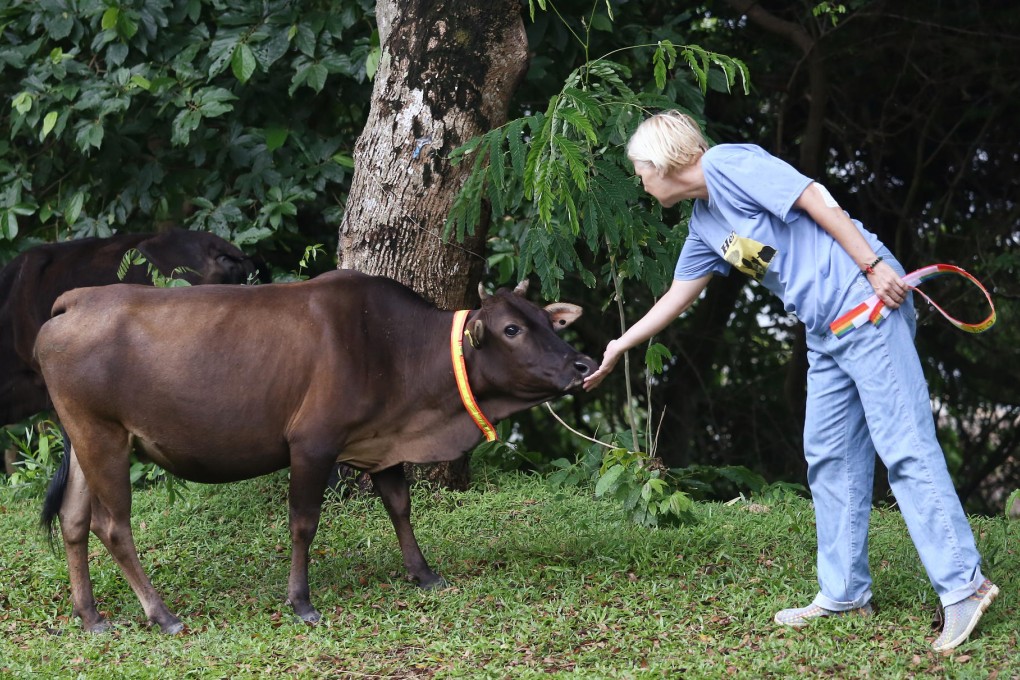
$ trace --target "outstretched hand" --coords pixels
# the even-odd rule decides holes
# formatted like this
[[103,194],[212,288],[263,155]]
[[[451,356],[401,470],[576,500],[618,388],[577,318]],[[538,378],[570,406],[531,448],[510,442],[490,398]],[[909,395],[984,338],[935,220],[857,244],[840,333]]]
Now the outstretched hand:
[[605,378],[614,368],[625,351],[620,349],[618,340],[613,340],[607,346],[600,367],[593,373],[584,379],[583,388],[587,391],[591,391],[600,385]]

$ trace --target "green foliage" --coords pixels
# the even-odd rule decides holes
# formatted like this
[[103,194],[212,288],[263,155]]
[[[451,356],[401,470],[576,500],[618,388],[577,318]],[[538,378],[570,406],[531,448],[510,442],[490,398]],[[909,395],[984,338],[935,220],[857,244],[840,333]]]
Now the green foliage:
[[812,8],[812,14],[816,17],[828,17],[832,26],[836,26],[842,16],[846,15],[847,11],[846,4],[824,1],[819,3]]
[[1015,489],[1008,497],[1004,506],[1004,513],[1008,519],[1020,519],[1017,515],[1020,514],[1020,489]]
[[183,266],[175,268],[168,276],[163,274],[153,265],[134,247],[125,252],[119,265],[117,273],[118,279],[123,280],[132,266],[145,266],[149,277],[155,287],[166,288],[191,286],[188,281],[178,277],[193,270]]
[[646,351],[645,358],[645,364],[652,375],[663,373],[664,363],[670,361],[673,357],[669,349],[660,343],[650,343]]
[[619,502],[632,521],[638,525],[652,527],[661,524],[684,524],[693,521],[693,501],[689,495],[680,489],[672,488],[664,475],[660,464],[646,454],[622,448],[612,448],[605,454],[595,488],[595,497],[610,497]]
[[547,469],[547,464],[542,453],[528,450],[521,442],[515,440],[512,430],[512,422],[508,420],[502,420],[495,425],[498,438],[493,442],[483,441],[470,452],[470,458],[473,463],[484,469],[492,469],[502,471],[518,470],[523,466],[530,466],[537,470],[542,471]]
[[132,454],[129,471],[129,478],[132,486],[139,487],[161,486],[165,492],[167,505],[172,505],[179,501],[187,502],[189,486],[187,481],[173,475],[151,462],[143,460]]
[[[454,162],[472,162],[472,171],[456,201],[447,221],[447,229],[461,240],[479,221],[483,199],[489,202],[495,215],[506,215],[522,227],[506,235],[514,240],[514,276],[520,279],[533,272],[540,276],[543,296],[552,299],[559,295],[559,282],[568,274],[579,277],[587,286],[594,287],[600,277],[606,281],[615,265],[625,278],[631,278],[660,291],[668,279],[671,262],[685,233],[681,228],[665,226],[659,209],[634,211],[643,196],[625,154],[624,143],[649,110],[677,105],[665,94],[666,76],[681,56],[702,92],[707,88],[712,66],[720,68],[728,88],[740,81],[747,92],[748,73],[741,61],[689,45],[678,48],[667,40],[635,49],[651,49],[655,84],[635,78],[629,66],[605,57],[588,61],[568,74],[560,92],[550,99],[545,111],[521,117],[468,142],[450,155]],[[501,263],[508,268],[507,250],[501,249]]]
[[753,494],[754,499],[763,503],[780,503],[789,502],[795,498],[802,498],[808,495],[807,488],[800,484],[779,481],[764,485]]
[[645,527],[680,526],[694,521],[695,500],[718,495],[726,487],[749,490],[756,495],[769,488],[760,475],[740,466],[721,467],[702,465],[668,469],[656,457],[624,447],[597,442],[582,453],[575,463],[562,458],[554,460],[545,468],[547,482],[556,487],[593,487],[594,496],[614,501],[634,524]]
[[558,458],[549,463],[547,482],[556,487],[576,487],[589,485],[598,481],[602,467],[603,447],[592,446],[583,450],[577,460],[572,462],[564,458]]
[[[683,106],[679,101],[701,104],[712,74],[720,74],[727,92],[739,82],[746,94],[749,86],[748,71],[741,61],[691,45],[677,46],[666,38],[594,59],[587,58],[592,23],[587,23],[589,34],[572,36],[584,45],[585,61],[567,75],[558,93],[549,99],[544,110],[525,115],[468,142],[451,154],[452,161],[471,163],[471,171],[447,220],[446,230],[460,240],[480,221],[483,200],[487,202],[503,227],[491,244],[490,265],[506,280],[538,274],[544,298],[557,299],[561,280],[577,278],[590,288],[609,281],[617,300],[623,301],[625,281],[633,281],[642,288],[660,292],[671,278],[673,260],[686,234],[684,224],[666,226],[659,206],[634,210],[645,198],[624,151],[627,139],[650,110]],[[641,453],[635,436],[629,448],[612,449],[601,463],[594,492],[618,500],[636,523],[647,526],[688,521],[692,500],[664,471],[656,468],[654,455]],[[580,482],[591,457],[582,453],[579,463],[554,460],[553,483]],[[651,345],[646,353],[648,404],[651,374],[660,373],[673,355],[662,345]],[[652,77],[635,75],[635,69],[620,59],[626,53],[648,54]],[[631,432],[651,427],[639,428],[633,399],[627,398]],[[685,65],[691,81],[676,73],[678,63]],[[678,96],[683,87],[676,80],[695,90]],[[655,452],[650,435],[645,450]],[[611,4],[606,3],[607,19],[612,20]]]
[[298,264],[297,277],[300,279],[308,278],[305,273],[310,264],[316,261],[319,255],[323,253],[323,244],[317,243],[306,247],[302,256]]
[[212,232],[241,245],[276,239],[298,229],[300,210],[336,217],[351,174],[349,152],[368,104],[367,63],[373,47],[370,0],[329,3],[318,0],[270,0],[256,4],[239,0],[128,0],[112,3],[105,0],[9,2],[0,11],[0,100],[11,103],[0,110],[0,226],[0,256],[22,249],[24,238],[108,235],[114,231],[151,229],[156,222],[171,222]]
[[50,480],[58,468],[63,454],[63,439],[56,423],[47,419],[34,419],[23,427],[23,435],[19,436],[14,432],[15,428],[9,428],[5,431],[7,439],[17,452],[18,457],[14,464],[14,473],[6,480],[6,484],[18,498],[42,498]]
[[[627,433],[607,436],[608,442],[591,439],[592,445],[581,451],[575,462],[560,457],[548,463],[542,453],[530,451],[514,438],[509,422],[505,421],[497,425],[499,440],[480,444],[471,453],[472,463],[485,469],[510,470],[526,465],[536,471],[553,487],[591,487],[595,497],[614,501],[634,524],[647,527],[683,525],[692,521],[694,500],[733,493],[737,490],[747,489],[756,494],[768,487],[760,475],[740,466],[717,466],[700,465],[669,469],[656,457],[618,444],[618,440],[626,439]],[[549,411],[558,422],[574,435],[580,434],[565,424],[549,406]]]

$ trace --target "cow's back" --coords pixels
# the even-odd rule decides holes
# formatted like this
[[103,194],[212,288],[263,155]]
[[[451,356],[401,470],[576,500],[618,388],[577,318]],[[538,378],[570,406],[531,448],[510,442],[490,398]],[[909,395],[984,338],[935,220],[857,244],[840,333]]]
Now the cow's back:
[[[165,289],[125,285],[74,290],[61,296],[54,306],[54,317],[41,328],[35,353],[57,411],[74,440],[74,428],[83,421],[117,422],[142,442],[157,448],[151,457],[173,472],[205,481],[224,481],[230,473],[213,469],[216,455],[248,460],[247,470],[267,471],[259,466],[281,467],[286,464],[287,440],[295,428],[308,426],[348,433],[380,406],[395,401],[389,389],[402,381],[379,379],[398,360],[390,349],[396,344],[377,341],[386,317],[415,329],[413,308],[430,309],[411,293],[379,294],[378,286],[391,290],[393,284],[349,271],[336,271],[306,282],[247,287],[209,285],[191,288]],[[181,472],[181,461],[190,469],[207,468],[200,473]],[[366,390],[366,385],[386,386],[386,390]]]
[[190,384],[206,389],[241,390],[253,378],[272,377],[277,388],[285,380],[273,374],[285,373],[301,379],[309,370],[337,370],[338,356],[358,365],[385,355],[389,348],[372,343],[371,333],[391,334],[379,328],[389,323],[415,328],[413,309],[435,311],[408,290],[388,280],[345,270],[327,273],[309,281],[255,286],[209,285],[186,288],[163,289],[122,284],[69,291],[58,298],[52,309],[53,318],[43,326],[36,344],[36,356],[48,379],[61,380],[55,369],[58,365],[73,373],[90,364],[103,366],[102,375],[94,376],[93,383],[107,390],[139,379],[152,378],[182,388]]
[[[33,346],[40,327],[49,318],[51,309],[58,296],[67,291],[83,287],[112,285],[119,282],[118,271],[125,252],[134,247],[165,275],[171,275],[178,266],[193,270],[179,275],[194,283],[244,283],[255,270],[255,262],[230,243],[212,234],[176,229],[158,234],[121,234],[104,238],[86,238],[36,246],[20,254],[0,271],[0,425],[18,421],[50,406],[45,386],[32,359]],[[135,266],[127,269],[123,282],[152,285],[147,267]]]
[[[32,351],[39,328],[49,317],[51,307],[62,292],[78,286],[101,285],[116,282],[116,263],[110,273],[100,266],[88,266],[77,272],[71,270],[69,262],[83,260],[87,263],[96,264],[94,257],[102,239],[91,239],[36,246],[20,254],[0,271],[0,425],[16,422],[50,407],[45,386],[32,361]],[[144,237],[131,236],[125,250]]]
[[139,383],[157,383],[164,397],[214,390],[228,398],[252,387],[274,369],[285,369],[292,373],[313,358],[311,337],[322,332],[308,312],[307,296],[294,295],[293,284],[254,286],[211,285],[188,288],[162,289],[136,285],[119,284],[70,291],[59,297],[53,307],[53,318],[41,327],[36,344],[36,358],[54,398],[59,391],[80,398],[104,398],[112,407],[121,403],[119,395]]
[[[104,246],[102,239],[87,238],[74,241],[36,246],[20,254],[0,272],[0,322],[3,328],[5,362],[9,353],[14,353],[24,362],[30,361],[32,346],[38,329],[49,317],[51,307],[59,295],[73,288],[117,283],[117,264],[110,255],[110,245]],[[121,254],[144,239],[145,235],[130,235],[117,240],[115,247]]]

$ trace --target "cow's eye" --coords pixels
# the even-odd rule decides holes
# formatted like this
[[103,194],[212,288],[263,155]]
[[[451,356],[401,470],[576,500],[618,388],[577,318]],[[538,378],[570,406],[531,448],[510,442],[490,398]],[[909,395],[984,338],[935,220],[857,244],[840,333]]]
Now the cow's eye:
[[505,335],[509,337],[513,337],[519,334],[522,329],[516,325],[511,324],[506,326],[504,330]]

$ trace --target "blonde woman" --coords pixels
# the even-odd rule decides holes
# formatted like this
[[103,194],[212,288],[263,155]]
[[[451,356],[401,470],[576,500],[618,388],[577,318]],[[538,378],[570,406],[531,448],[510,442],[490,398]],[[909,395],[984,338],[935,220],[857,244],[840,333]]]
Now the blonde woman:
[[[945,628],[933,645],[936,651],[952,649],[966,640],[999,590],[982,573],[973,535],[954,488],[935,431],[928,390],[914,345],[915,315],[909,288],[902,279],[905,271],[879,239],[841,209],[830,193],[783,161],[752,145],[722,144],[709,148],[696,121],[679,111],[670,111],[650,117],[637,128],[626,149],[645,190],[665,207],[694,199],[689,235],[678,258],[672,286],[641,320],[608,344],[600,368],[585,381],[586,390],[598,386],[626,351],[644,342],[688,310],[715,274],[728,275],[734,267],[770,289],[806,326],[809,364],[804,442],[809,484],[816,512],[818,593],[808,606],[778,611],[775,622],[799,628],[820,617],[848,614],[872,615],[872,583],[868,562],[868,532],[876,452],[887,466],[891,488],[930,580],[945,609]],[[839,339],[830,331],[828,324],[874,293],[894,312],[880,326],[868,324]]]

